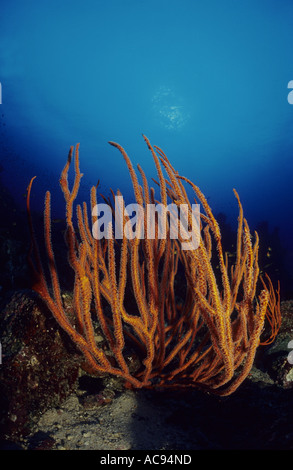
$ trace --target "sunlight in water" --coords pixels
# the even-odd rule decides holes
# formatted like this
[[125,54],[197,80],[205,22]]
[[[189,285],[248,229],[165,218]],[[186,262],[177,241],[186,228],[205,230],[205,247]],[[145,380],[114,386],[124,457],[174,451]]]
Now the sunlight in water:
[[189,119],[189,115],[184,107],[182,98],[175,93],[172,89],[166,86],[161,86],[155,93],[152,99],[152,103],[156,118],[160,125],[170,130],[180,129],[186,124]]

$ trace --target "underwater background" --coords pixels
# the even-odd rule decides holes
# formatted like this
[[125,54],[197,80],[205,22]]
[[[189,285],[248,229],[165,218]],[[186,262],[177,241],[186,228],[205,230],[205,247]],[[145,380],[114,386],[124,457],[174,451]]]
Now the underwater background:
[[[80,164],[83,178],[78,199],[89,201],[89,189],[99,181],[99,190],[106,196],[119,188],[128,202],[133,202],[132,184],[121,154],[107,142],[114,141],[123,146],[134,164],[140,163],[149,178],[156,177],[153,161],[142,137],[142,133],[164,150],[175,169],[198,185],[205,195],[224,232],[237,229],[238,206],[232,188],[238,191],[250,228],[259,230],[262,269],[273,271],[272,278],[283,280],[282,296],[292,298],[293,251],[292,247],[293,223],[293,106],[290,102],[288,83],[293,79],[293,1],[247,0],[243,3],[232,0],[69,0],[12,0],[0,3],[0,71],[1,93],[0,118],[0,144],[1,184],[12,197],[19,210],[25,210],[25,195],[30,178],[36,175],[31,199],[32,209],[42,211],[45,191],[52,191],[52,219],[64,218],[63,196],[59,187],[59,177],[71,145],[80,144]],[[20,234],[27,228],[20,226],[18,230]]]

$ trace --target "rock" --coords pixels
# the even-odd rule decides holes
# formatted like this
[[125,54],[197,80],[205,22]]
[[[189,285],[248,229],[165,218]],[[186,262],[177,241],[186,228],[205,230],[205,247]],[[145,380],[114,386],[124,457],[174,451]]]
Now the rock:
[[257,362],[257,366],[268,373],[274,382],[278,385],[286,389],[290,389],[293,388],[293,365],[288,361],[290,350],[289,343],[293,338],[293,301],[285,301],[281,303],[282,322],[280,330],[274,342],[262,350],[260,346],[258,351]]
[[52,406],[58,406],[74,389],[78,380],[79,363],[81,357],[65,334],[61,331],[52,315],[44,304],[35,293],[29,290],[13,291],[6,296],[6,300],[0,314],[0,338],[2,349],[2,363],[0,367],[0,435],[7,439],[17,439],[30,433],[40,414]]

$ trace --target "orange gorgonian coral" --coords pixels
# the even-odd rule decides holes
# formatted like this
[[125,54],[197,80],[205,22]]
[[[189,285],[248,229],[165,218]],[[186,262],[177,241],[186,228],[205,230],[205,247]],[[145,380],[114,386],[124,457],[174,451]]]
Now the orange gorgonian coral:
[[[50,192],[45,195],[44,227],[47,261],[51,279],[50,288],[45,277],[33,228],[30,206],[32,179],[28,188],[27,205],[31,235],[30,263],[35,277],[34,288],[44,300],[59,324],[68,334],[83,354],[94,371],[112,374],[123,378],[129,387],[196,387],[222,395],[227,395],[233,392],[247,376],[252,366],[266,317],[271,325],[272,333],[266,344],[275,338],[280,325],[280,303],[279,288],[276,296],[269,278],[261,279],[261,288],[258,292],[259,276],[258,256],[259,240],[255,232],[254,243],[237,193],[234,189],[239,208],[236,260],[230,267],[222,246],[220,229],[202,191],[189,180],[176,172],[161,149],[151,145],[148,139],[144,137],[156,165],[159,199],[140,166],[141,184],[126,152],[118,143],[109,142],[123,154],[131,177],[136,203],[143,208],[142,222],[136,223],[138,233],[147,218],[146,208],[150,204],[160,203],[164,208],[170,201],[177,206],[185,205],[189,227],[192,227],[192,207],[184,182],[194,191],[195,202],[201,205],[200,228],[197,234],[198,248],[186,250],[182,249],[183,238],[180,232],[177,239],[171,236],[171,216],[166,217],[166,237],[158,237],[158,224],[156,224],[154,238],[148,237],[147,228],[143,237],[127,237],[124,232],[120,241],[111,237],[113,228],[111,224],[107,227],[108,238],[94,238],[91,228],[98,219],[96,187],[91,188],[91,219],[86,204],[76,206],[77,224],[73,223],[74,205],[82,176],[79,165],[79,145],[71,149],[60,179],[60,184],[66,203],[66,240],[68,261],[75,275],[73,297],[74,321],[67,316],[63,303],[51,237]],[[74,155],[75,177],[71,191],[68,182],[68,171]],[[136,368],[130,368],[128,354],[133,351],[140,360]],[[96,326],[101,330],[107,346],[101,347],[96,341]],[[119,209],[125,224],[130,220],[122,204]],[[108,203],[115,218],[114,207],[109,199]]]

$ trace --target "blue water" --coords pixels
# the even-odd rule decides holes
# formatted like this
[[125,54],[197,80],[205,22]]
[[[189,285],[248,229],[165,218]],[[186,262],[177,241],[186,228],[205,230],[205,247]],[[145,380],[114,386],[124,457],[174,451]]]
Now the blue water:
[[153,162],[141,135],[146,134],[152,143],[162,147],[177,170],[200,186],[215,213],[224,212],[230,221],[236,221],[238,211],[232,189],[236,188],[241,198],[246,218],[252,228],[262,221],[267,221],[271,230],[278,226],[282,242],[290,252],[293,232],[292,212],[293,200],[293,106],[288,103],[288,82],[293,79],[293,1],[260,0],[128,0],[11,0],[0,4],[0,81],[2,85],[2,102],[0,109],[1,176],[20,206],[24,205],[24,194],[30,178],[36,174],[32,202],[35,208],[42,208],[44,191],[52,190],[53,217],[62,215],[62,196],[57,182],[70,146],[80,142],[81,168],[84,175],[80,195],[88,200],[88,188],[100,180],[100,191],[107,195],[111,186],[131,198],[131,182],[123,160],[118,151],[108,144],[109,139],[118,142],[125,147],[134,164],[140,163],[149,176],[156,176]]

